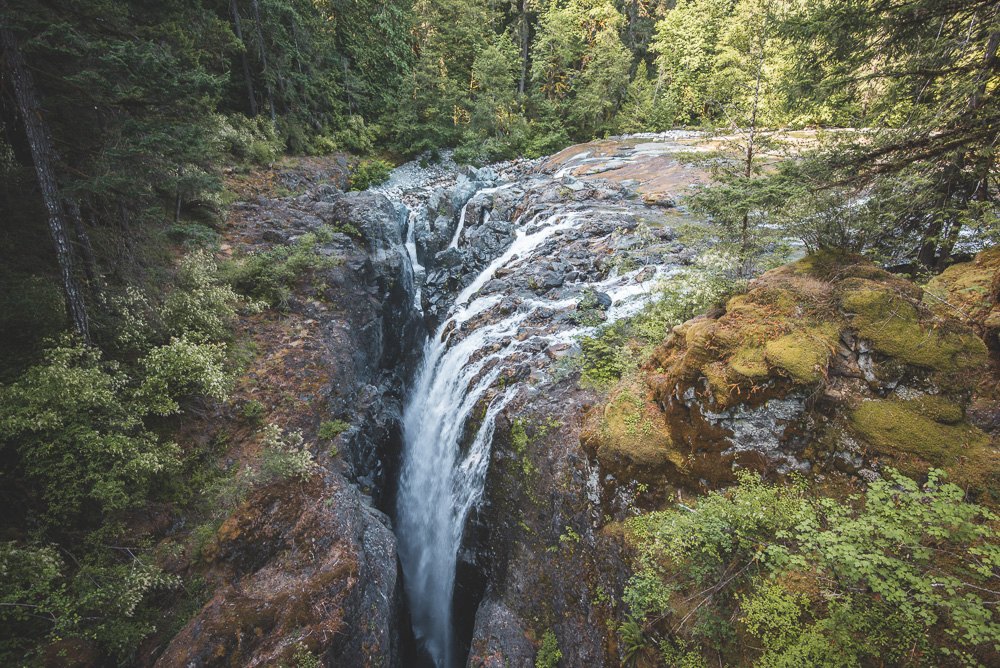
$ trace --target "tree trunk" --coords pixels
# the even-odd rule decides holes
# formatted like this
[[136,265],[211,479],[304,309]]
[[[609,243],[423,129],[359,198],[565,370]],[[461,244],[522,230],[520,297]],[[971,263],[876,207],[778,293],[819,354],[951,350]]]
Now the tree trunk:
[[253,0],[254,13],[258,37],[260,53],[262,62],[263,74],[264,75],[271,120],[273,124],[276,118],[271,85],[268,76],[268,70],[264,46],[262,31],[262,27],[259,13],[258,0]]
[[86,227],[83,222],[79,204],[75,201],[70,199],[63,199],[63,206],[73,226],[77,247],[80,251],[82,262],[87,280],[87,286],[99,307],[103,309],[105,304],[101,281],[96,260]]
[[247,89],[251,114],[252,118],[258,115],[257,106],[250,73],[249,68],[246,50],[246,45],[243,38],[240,19],[236,0],[231,0],[231,8],[233,13],[236,35],[239,41],[245,47],[241,53],[241,58]]
[[[81,289],[77,280],[74,254],[66,213],[63,207],[55,171],[58,156],[43,119],[41,106],[32,75],[21,55],[16,37],[8,27],[0,28],[0,43],[5,53],[5,60],[11,75],[17,106],[24,123],[38,182],[48,213],[50,235],[54,245],[62,279],[67,307],[75,328],[86,343],[90,341],[88,319]],[[7,9],[6,0],[0,0],[0,8]]]

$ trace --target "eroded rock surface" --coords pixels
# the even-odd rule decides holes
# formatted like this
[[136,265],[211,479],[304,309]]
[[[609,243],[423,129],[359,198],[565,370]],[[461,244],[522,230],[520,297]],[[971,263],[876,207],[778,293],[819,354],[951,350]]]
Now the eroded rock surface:
[[388,518],[371,506],[352,484],[333,472],[317,471],[307,482],[297,479],[276,483],[257,491],[228,518],[204,553],[211,574],[222,582],[211,599],[171,642],[156,666],[269,666],[292,663],[297,653],[307,652],[322,658],[325,665],[399,665],[399,621],[401,614],[401,582],[397,568],[396,543]]

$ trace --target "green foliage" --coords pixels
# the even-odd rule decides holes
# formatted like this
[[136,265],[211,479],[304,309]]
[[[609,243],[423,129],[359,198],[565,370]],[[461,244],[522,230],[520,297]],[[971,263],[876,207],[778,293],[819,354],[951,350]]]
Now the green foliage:
[[317,668],[320,664],[320,657],[309,651],[308,648],[301,644],[296,646],[292,659],[295,663],[296,668]]
[[[944,481],[941,471],[931,471],[924,486],[897,474],[873,482],[865,494],[841,500],[814,495],[803,485],[787,488],[768,486],[753,476],[741,475],[739,486],[726,494],[712,494],[692,509],[655,513],[633,520],[631,526],[640,543],[639,569],[626,590],[626,603],[646,620],[666,619],[668,624],[649,623],[657,632],[717,647],[726,634],[742,643],[740,652],[763,646],[755,665],[861,665],[876,659],[911,665],[977,665],[995,660],[1000,631],[993,612],[1000,554],[996,532],[989,524],[997,519],[987,510],[963,501],[964,491]],[[739,626],[716,625],[705,623],[712,619],[740,619]]]
[[631,317],[598,327],[594,333],[579,339],[582,355],[583,381],[598,386],[603,386],[634,373],[653,347],[660,345],[668,335],[672,327],[702,312],[744,286],[746,282],[735,276],[733,260],[725,254],[708,252],[699,257],[695,265],[660,282],[652,288],[653,297],[640,312]]
[[354,191],[360,191],[365,190],[371,186],[380,184],[388,180],[393,166],[389,162],[379,159],[372,159],[360,162],[355,168],[350,177],[350,189]]
[[548,629],[543,636],[542,645],[536,656],[535,663],[535,668],[557,668],[562,658],[562,652],[558,647],[558,643],[554,633]]
[[274,162],[281,154],[284,147],[272,124],[261,117],[249,118],[239,113],[229,115],[217,115],[218,135],[225,151],[236,160],[251,165],[265,165]]
[[[290,288],[305,272],[338,266],[339,258],[322,254],[319,249],[320,245],[329,241],[333,230],[327,226],[315,232],[304,235],[290,245],[280,245],[267,250],[236,257],[222,265],[219,272],[221,279],[238,292],[250,298],[262,300],[271,305],[286,306]],[[341,228],[350,233],[357,235],[357,231],[345,224],[341,224]]]
[[168,372],[161,372],[164,383],[153,397],[131,389],[128,376],[117,363],[101,361],[99,352],[64,338],[57,346],[48,350],[39,364],[28,369],[16,382],[0,388],[0,444],[6,460],[4,476],[23,480],[37,490],[35,501],[39,520],[46,523],[101,516],[140,504],[157,477],[177,466],[177,445],[163,442],[143,427],[142,417],[172,401]]
[[244,404],[241,410],[244,417],[253,424],[259,424],[263,422],[265,411],[264,405],[259,401],[254,399],[249,401]]
[[294,431],[284,435],[277,425],[269,424],[264,428],[261,440],[263,448],[255,478],[255,482],[266,482],[285,479],[295,476],[309,477],[314,464],[313,456],[304,443],[301,431]]
[[349,423],[340,419],[330,421],[326,421],[322,423],[318,431],[317,437],[322,440],[330,440],[335,439],[338,435],[346,430],[350,427]]
[[127,551],[122,559],[90,556],[75,560],[75,569],[69,567],[63,555],[50,545],[22,545],[8,541],[0,544],[0,571],[4,576],[0,582],[0,619],[3,629],[0,633],[0,657],[12,664],[32,655],[38,650],[37,639],[50,632],[56,637],[81,637],[91,639],[112,656],[123,662],[132,656],[141,639],[155,628],[142,602],[152,591],[176,585],[179,580]]
[[145,377],[135,396],[150,413],[161,415],[170,415],[180,411],[179,400],[198,394],[224,400],[228,398],[229,379],[224,369],[225,354],[223,346],[216,344],[200,344],[182,338],[172,338],[168,344],[154,349],[140,361]]
[[230,336],[229,323],[235,315],[235,305],[239,298],[232,288],[218,280],[218,268],[213,258],[200,250],[183,257],[176,275],[174,288],[165,298],[161,314],[168,333],[174,336],[183,336],[194,342],[214,342],[227,340]]

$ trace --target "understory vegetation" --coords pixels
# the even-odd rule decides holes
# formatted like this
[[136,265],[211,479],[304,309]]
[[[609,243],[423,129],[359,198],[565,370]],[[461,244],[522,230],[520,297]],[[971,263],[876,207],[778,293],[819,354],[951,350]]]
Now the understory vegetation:
[[83,342],[77,334],[63,333],[43,343],[42,352],[27,367],[5,358],[4,373],[9,380],[0,387],[0,448],[4,452],[3,497],[8,510],[0,536],[0,627],[0,662],[19,665],[56,638],[86,638],[118,662],[128,663],[142,640],[163,623],[155,603],[158,593],[186,588],[199,601],[199,588],[163,572],[158,564],[168,556],[130,528],[130,517],[152,506],[184,508],[188,519],[204,518],[189,536],[195,554],[254,486],[292,476],[309,476],[314,461],[299,432],[286,433],[276,424],[264,424],[260,431],[261,455],[244,467],[219,468],[213,453],[180,446],[173,440],[177,416],[206,402],[227,402],[240,353],[232,334],[231,321],[239,309],[254,314],[268,306],[257,297],[280,304],[282,293],[309,268],[325,267],[336,260],[316,253],[317,239],[331,234],[323,231],[254,257],[231,260],[220,269],[214,258],[198,250],[180,260],[171,291],[161,297],[131,285],[119,295],[108,294],[108,311],[91,331],[110,353]]
[[729,665],[746,662],[756,666],[994,665],[1000,655],[1000,629],[991,612],[1000,599],[1000,556],[993,513],[965,500],[965,491],[945,480],[942,471],[932,470],[923,485],[893,472],[869,485],[866,492],[837,498],[818,494],[802,479],[780,486],[767,484],[751,474],[742,474],[739,485],[724,493],[713,493],[690,506],[642,515],[628,525],[637,549],[639,568],[626,589],[625,599],[635,615],[619,628],[631,661],[636,665],[707,666],[703,656],[718,656]]

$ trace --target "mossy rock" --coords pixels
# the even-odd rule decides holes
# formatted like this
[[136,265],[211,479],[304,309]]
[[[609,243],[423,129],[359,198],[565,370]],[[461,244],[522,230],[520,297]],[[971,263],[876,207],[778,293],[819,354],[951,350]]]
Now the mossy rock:
[[642,389],[638,387],[627,387],[619,391],[604,407],[597,422],[583,432],[581,439],[585,449],[599,460],[604,467],[627,477],[654,482],[676,473],[684,468],[686,459],[674,445],[661,413],[655,404],[647,401]]
[[878,267],[869,260],[859,255],[832,251],[822,251],[806,256],[797,261],[769,271],[751,282],[751,288],[758,286],[784,287],[804,296],[814,299],[821,299],[827,295],[833,286],[847,279],[857,279],[871,281],[910,297],[919,299],[922,293],[921,289],[908,280]]
[[956,414],[942,401],[929,401],[927,397],[909,400],[867,400],[848,414],[849,421],[859,435],[881,451],[891,454],[905,453],[914,455],[932,464],[942,466],[954,463],[961,456],[968,456],[980,452],[989,442],[989,438],[981,431],[961,420],[948,424],[937,421],[935,417],[953,418]]
[[972,318],[979,318],[994,305],[993,299],[1000,276],[1000,245],[982,252],[972,261],[953,265],[939,275],[932,278],[926,286],[923,303],[936,313],[943,316],[963,318],[962,313]]
[[771,369],[768,365],[765,359],[765,349],[758,347],[752,347],[748,346],[739,349],[729,363],[730,368],[740,376],[750,380],[763,380],[769,377],[771,373]]
[[987,347],[969,328],[949,322],[924,322],[915,304],[876,284],[865,281],[847,286],[842,297],[843,308],[853,316],[852,325],[863,339],[869,340],[875,350],[905,363],[948,373],[961,372],[986,365]]
[[812,385],[820,381],[823,376],[830,357],[834,352],[839,330],[835,324],[830,323],[825,325],[791,333],[766,343],[766,358],[767,362],[784,372],[797,384]]

